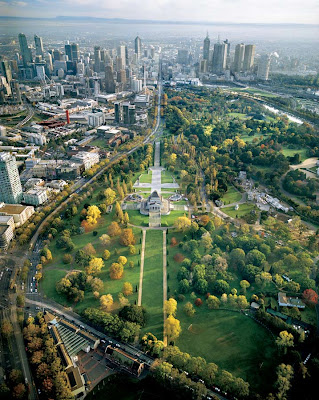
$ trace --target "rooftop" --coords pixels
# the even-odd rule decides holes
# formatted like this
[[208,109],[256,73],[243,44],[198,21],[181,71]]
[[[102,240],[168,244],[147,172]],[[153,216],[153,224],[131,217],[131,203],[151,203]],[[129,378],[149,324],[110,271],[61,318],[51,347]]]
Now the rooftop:
[[25,206],[18,204],[8,204],[0,203],[0,213],[3,213],[11,215],[16,214],[20,214],[27,208],[31,206]]

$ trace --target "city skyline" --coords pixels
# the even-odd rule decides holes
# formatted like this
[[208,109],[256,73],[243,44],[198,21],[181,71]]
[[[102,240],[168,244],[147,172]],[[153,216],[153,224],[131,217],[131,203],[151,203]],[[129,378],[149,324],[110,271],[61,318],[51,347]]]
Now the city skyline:
[[[45,0],[25,1],[6,0],[0,2],[0,16],[35,17],[44,18],[62,16],[112,18],[117,18],[135,20],[156,20],[160,21],[193,22],[238,23],[284,23],[319,24],[318,1],[312,0],[307,0],[303,2],[286,0],[281,2],[271,0],[263,4],[254,2],[250,0],[216,0],[212,2],[201,0],[195,9],[191,0],[172,2],[168,0],[162,0],[156,4],[147,4],[140,0],[136,0],[128,6],[126,1],[108,2],[104,4],[96,0],[58,0],[53,2]],[[207,16],[212,15],[212,20]]]

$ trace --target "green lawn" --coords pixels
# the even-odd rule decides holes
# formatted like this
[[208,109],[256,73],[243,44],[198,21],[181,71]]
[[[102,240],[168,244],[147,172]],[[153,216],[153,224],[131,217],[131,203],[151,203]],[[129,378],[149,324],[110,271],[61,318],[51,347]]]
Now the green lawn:
[[227,192],[226,192],[221,200],[223,201],[225,205],[228,204],[234,203],[240,201],[242,194],[236,189],[232,186],[229,186]]
[[162,184],[167,183],[172,183],[174,182],[173,179],[172,175],[168,172],[166,171],[162,171],[161,176],[161,182]]
[[[123,282],[130,282],[134,290],[134,294],[128,298],[132,304],[137,298],[136,287],[139,281],[139,270],[138,261],[141,259],[139,253],[141,246],[140,242],[141,238],[141,230],[135,227],[133,230],[136,240],[136,255],[130,255],[127,247],[121,246],[118,237],[112,239],[112,243],[107,247],[111,253],[110,259],[104,262],[105,264],[99,277],[104,281],[104,290],[99,294],[112,294],[114,302],[114,310],[118,309],[119,305],[118,298],[118,293],[122,290]],[[66,265],[62,261],[65,250],[57,249],[55,244],[57,240],[53,240],[50,246],[53,255],[53,259],[51,263],[44,267],[44,277],[41,283],[41,291],[48,297],[64,305],[74,307],[75,312],[80,312],[89,307],[99,307],[99,301],[94,298],[92,291],[87,290],[85,294],[85,298],[81,303],[75,304],[71,302],[56,292],[55,287],[56,283],[69,271],[76,269],[81,269],[74,263]],[[87,243],[92,243],[96,251],[96,257],[101,257],[105,248],[100,242],[99,238],[102,234],[107,232],[107,227],[112,220],[112,215],[103,215],[95,229],[99,233],[94,237],[92,232],[74,236],[72,238],[76,249],[71,253],[73,257],[77,250],[82,249]],[[128,262],[124,269],[124,274],[121,280],[111,280],[109,276],[109,268],[111,264],[117,260],[120,255],[127,257]],[[134,261],[134,269],[128,266],[129,261]]]
[[231,112],[227,114],[230,118],[231,117],[238,119],[246,119],[248,118],[247,114],[236,112]]
[[88,143],[92,146],[96,146],[102,148],[108,148],[110,147],[107,143],[105,139],[101,138],[98,138],[94,139],[92,142]]
[[140,183],[151,183],[152,181],[152,171],[148,171],[150,172],[146,174],[142,174],[140,177]]
[[260,89],[250,88],[242,88],[244,89],[238,88],[231,88],[231,91],[238,92],[240,92],[259,95],[263,97],[268,97],[270,98],[275,97],[279,97],[275,94],[274,94],[264,91]]
[[148,226],[149,224],[149,216],[142,215],[139,210],[127,210],[128,216],[129,214],[130,223],[137,226]]
[[197,308],[195,316],[191,317],[186,316],[182,309],[184,303],[179,303],[177,317],[181,322],[182,332],[176,344],[182,350],[194,356],[200,356],[205,358],[209,362],[214,362],[221,368],[227,370],[236,376],[241,377],[246,380],[255,388],[256,382],[261,382],[260,376],[263,376],[262,383],[263,387],[258,389],[267,391],[275,375],[274,370],[277,351],[275,344],[269,332],[248,317],[236,312],[224,310],[210,310],[203,304],[201,308]]
[[142,300],[142,304],[146,309],[148,318],[146,326],[143,328],[143,332],[152,332],[158,339],[163,340],[163,249],[163,235],[162,231],[154,230],[149,230],[146,234],[146,241],[144,267],[143,283]]
[[173,226],[175,221],[178,217],[184,216],[185,213],[187,217],[188,215],[188,213],[184,211],[173,211],[175,210],[171,211],[169,215],[161,217],[161,222],[162,226]]
[[251,136],[247,134],[241,134],[240,136],[240,140],[241,139],[246,142],[250,143],[254,141],[254,140],[258,142],[260,140],[260,136],[256,135]]
[[293,157],[296,153],[299,154],[300,154],[301,161],[303,161],[307,159],[308,158],[307,153],[307,149],[303,148],[304,149],[297,149],[293,148],[283,147],[282,152],[286,157]]
[[256,206],[253,204],[249,203],[245,203],[243,204],[239,204],[239,209],[237,210],[235,210],[235,206],[228,207],[222,208],[222,211],[228,215],[233,218],[237,218],[236,217],[240,218],[251,212],[253,210],[257,210]]

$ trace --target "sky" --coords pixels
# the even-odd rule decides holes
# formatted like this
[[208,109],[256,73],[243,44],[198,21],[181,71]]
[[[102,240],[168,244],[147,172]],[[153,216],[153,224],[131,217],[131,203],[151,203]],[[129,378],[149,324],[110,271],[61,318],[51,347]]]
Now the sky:
[[313,0],[197,0],[21,0],[0,0],[0,16],[36,17],[77,16],[84,16],[110,18],[141,19],[147,20],[212,22],[251,23],[286,23],[319,24],[319,0]]

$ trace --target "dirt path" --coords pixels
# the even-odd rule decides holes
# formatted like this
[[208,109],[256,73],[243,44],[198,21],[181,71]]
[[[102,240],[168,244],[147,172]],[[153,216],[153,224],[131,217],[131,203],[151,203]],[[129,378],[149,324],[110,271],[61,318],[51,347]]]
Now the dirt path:
[[142,289],[143,281],[144,263],[145,245],[146,233],[146,229],[143,229],[142,246],[141,253],[140,272],[139,286],[138,297],[138,301],[137,305],[140,306],[141,306],[142,298]]
[[167,337],[165,333],[165,327],[164,329],[166,319],[167,317],[164,308],[165,301],[167,300],[167,255],[166,234],[166,230],[163,230],[163,317],[164,323],[163,330],[163,338],[164,346],[167,346]]

